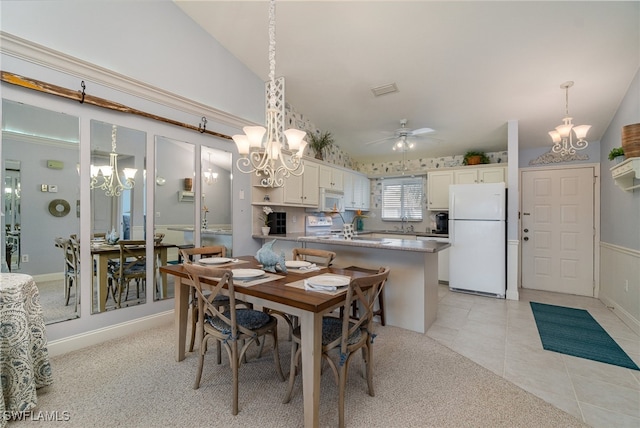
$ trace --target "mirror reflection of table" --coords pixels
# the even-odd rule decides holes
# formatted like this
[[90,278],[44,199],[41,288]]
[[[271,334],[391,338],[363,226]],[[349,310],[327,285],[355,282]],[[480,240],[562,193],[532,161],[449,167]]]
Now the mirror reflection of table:
[[[99,244],[101,245],[91,245],[91,253],[93,257],[97,259],[96,265],[95,282],[95,288],[97,291],[97,296],[98,308],[92,308],[94,312],[104,312],[106,308],[107,288],[108,260],[115,259],[119,259],[120,255],[120,245]],[[154,251],[158,266],[167,265],[167,253],[169,248],[175,247],[175,244],[161,243],[154,246]],[[167,275],[161,272],[161,284],[160,291],[163,298],[167,296]],[[147,248],[141,247],[140,252],[145,253]],[[156,280],[154,274],[154,281]]]
[[24,412],[33,409],[37,402],[36,389],[51,384],[53,380],[48,354],[44,320],[39,298],[39,291],[32,277],[26,274],[0,273],[0,373],[2,373],[2,400],[0,400],[0,426],[4,427],[7,421],[2,416],[7,412]]

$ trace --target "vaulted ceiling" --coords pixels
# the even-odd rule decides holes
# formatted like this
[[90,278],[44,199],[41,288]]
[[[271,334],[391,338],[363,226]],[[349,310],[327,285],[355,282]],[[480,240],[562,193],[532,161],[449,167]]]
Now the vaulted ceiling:
[[[276,5],[276,75],[286,78],[286,100],[299,112],[310,118],[317,128],[332,132],[338,145],[357,159],[393,158],[392,140],[374,144],[366,144],[393,135],[404,118],[409,129],[428,127],[436,131],[415,139],[416,147],[410,157],[433,157],[463,153],[471,148],[489,151],[507,150],[506,121],[518,119],[520,148],[546,147],[552,144],[547,132],[560,124],[565,112],[565,92],[559,86],[566,81],[576,82],[569,92],[569,112],[576,124],[592,124],[588,139],[595,142],[602,137],[640,65],[640,2],[585,2],[382,1],[280,1]],[[268,1],[175,1],[181,9],[259,76],[268,79]],[[397,84],[397,92],[376,97],[370,89],[392,83]]]

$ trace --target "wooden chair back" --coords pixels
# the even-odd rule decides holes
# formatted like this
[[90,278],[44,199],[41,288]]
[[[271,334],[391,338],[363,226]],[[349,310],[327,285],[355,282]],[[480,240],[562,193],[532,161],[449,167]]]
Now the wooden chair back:
[[303,248],[294,248],[292,253],[293,255],[293,260],[308,261],[316,264],[320,266],[330,266],[332,262],[336,256],[335,252],[317,249]]
[[349,338],[356,330],[361,329],[366,330],[368,335],[373,331],[372,327],[375,302],[382,291],[389,274],[389,267],[381,267],[378,273],[364,277],[354,278],[350,281],[347,291],[344,304],[344,314],[348,314],[350,308],[353,303],[357,303],[360,309],[359,318],[355,319],[348,316],[343,316],[342,329],[342,333],[340,337],[330,344],[325,345],[328,350],[340,344],[340,349],[346,350],[349,349],[348,342]]
[[196,248],[183,248],[179,250],[182,255],[182,259],[185,261],[193,261],[197,258],[210,257],[226,257],[226,247],[222,245],[213,245],[209,246],[205,246]]

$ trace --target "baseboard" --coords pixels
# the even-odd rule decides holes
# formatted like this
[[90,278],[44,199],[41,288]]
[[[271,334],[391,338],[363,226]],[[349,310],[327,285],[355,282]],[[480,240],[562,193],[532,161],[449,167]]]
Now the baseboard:
[[132,333],[146,330],[155,327],[163,323],[169,323],[174,321],[174,311],[171,310],[145,317],[80,334],[49,342],[48,345],[49,356],[51,357],[64,354],[73,351],[97,344],[113,339],[122,337]]
[[614,301],[605,297],[601,297],[600,299],[606,306],[612,310],[615,315],[619,318],[630,328],[637,334],[640,335],[640,321],[636,319],[623,308]]

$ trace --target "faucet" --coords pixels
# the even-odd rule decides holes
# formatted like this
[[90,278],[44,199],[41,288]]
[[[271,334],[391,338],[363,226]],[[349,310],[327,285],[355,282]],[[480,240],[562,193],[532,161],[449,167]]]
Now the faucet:
[[402,216],[401,219],[401,230],[403,234],[405,231],[405,222],[409,221],[407,216]]

